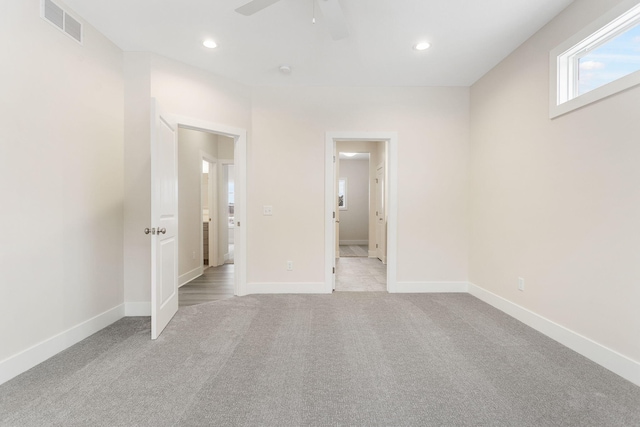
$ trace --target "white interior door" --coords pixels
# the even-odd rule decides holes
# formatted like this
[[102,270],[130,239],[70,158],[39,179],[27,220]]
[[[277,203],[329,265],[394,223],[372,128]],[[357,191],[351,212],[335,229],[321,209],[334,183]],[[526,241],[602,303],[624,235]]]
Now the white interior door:
[[178,310],[178,186],[177,163],[177,124],[159,109],[156,100],[152,98],[151,107],[151,212],[152,216],[151,233],[152,270],[151,303],[151,334],[153,340],[157,338]]
[[385,203],[385,181],[384,183],[385,174],[384,164],[378,166],[376,174],[376,257],[386,264],[386,226]]

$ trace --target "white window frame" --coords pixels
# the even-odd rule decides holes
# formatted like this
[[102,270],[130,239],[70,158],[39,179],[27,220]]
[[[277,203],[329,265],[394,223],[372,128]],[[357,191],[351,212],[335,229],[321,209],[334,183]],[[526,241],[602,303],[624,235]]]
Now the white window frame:
[[580,59],[595,49],[601,46],[632,27],[640,23],[640,0],[627,0],[622,3],[561,44],[550,52],[549,71],[550,81],[549,104],[549,118],[554,118],[597,101],[634,86],[640,84],[640,70],[596,88],[578,96],[578,75]]

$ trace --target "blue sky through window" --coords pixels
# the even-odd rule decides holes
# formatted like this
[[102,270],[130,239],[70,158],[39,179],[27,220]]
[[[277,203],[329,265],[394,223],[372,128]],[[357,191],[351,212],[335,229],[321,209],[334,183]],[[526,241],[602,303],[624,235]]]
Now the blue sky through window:
[[640,70],[640,24],[638,24],[599,47],[595,49],[583,57],[579,59],[579,73],[578,94],[580,95],[639,70]]

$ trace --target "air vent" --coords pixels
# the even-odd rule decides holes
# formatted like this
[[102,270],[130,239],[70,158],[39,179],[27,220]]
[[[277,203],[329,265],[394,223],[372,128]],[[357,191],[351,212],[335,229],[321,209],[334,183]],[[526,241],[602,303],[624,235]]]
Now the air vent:
[[82,42],[82,25],[68,14],[65,13],[65,27],[64,29],[66,33],[79,42]]
[[47,20],[60,29],[64,29],[64,11],[58,6],[50,0],[44,0],[44,16]]
[[65,11],[59,6],[51,0],[42,0],[41,13],[43,18],[68,35],[78,42],[82,44],[82,24]]

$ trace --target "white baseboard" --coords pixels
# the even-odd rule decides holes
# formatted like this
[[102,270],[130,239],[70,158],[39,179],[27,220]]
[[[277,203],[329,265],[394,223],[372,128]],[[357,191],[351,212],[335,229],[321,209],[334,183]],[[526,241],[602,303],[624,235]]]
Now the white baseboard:
[[47,339],[0,362],[0,384],[1,384],[32,368],[53,356],[90,336],[124,317],[125,307],[121,304],[96,316],[66,330]]
[[254,294],[327,294],[327,285],[323,282],[299,282],[295,283],[247,283],[246,290],[247,295]]
[[368,245],[370,241],[366,240],[340,240],[339,243],[341,245]]
[[592,340],[562,326],[510,301],[488,291],[476,285],[469,283],[469,290],[470,294],[496,308],[567,347],[633,383],[640,386],[640,363],[629,358]]
[[180,287],[186,284],[192,280],[202,275],[204,270],[202,265],[186,273],[179,276],[178,279],[179,287]]
[[368,253],[368,257],[371,258],[377,258],[377,250],[369,250]]
[[124,307],[125,305],[124,317],[136,317],[138,316],[147,317],[151,316],[151,302],[125,302]]
[[393,288],[388,291],[391,293],[464,293],[468,292],[468,282],[397,282]]

